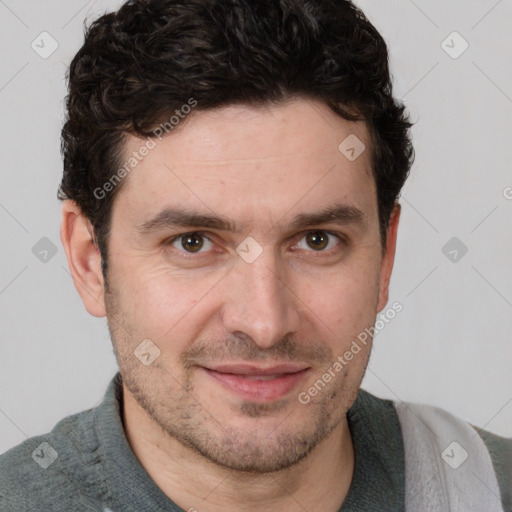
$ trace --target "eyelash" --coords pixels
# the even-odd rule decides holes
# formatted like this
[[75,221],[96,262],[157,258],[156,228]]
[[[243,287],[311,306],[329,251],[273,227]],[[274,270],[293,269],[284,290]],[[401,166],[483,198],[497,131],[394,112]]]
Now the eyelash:
[[[347,245],[346,237],[343,234],[327,230],[320,230],[311,230],[300,233],[300,237],[298,241],[302,240],[307,234],[320,232],[338,239],[340,246]],[[204,232],[194,231],[177,235],[169,239],[165,243],[165,245],[171,246],[175,241],[190,235],[198,235],[203,237],[212,243],[215,242]],[[194,253],[187,252],[183,250],[176,249],[176,251],[180,253],[181,257],[188,259],[195,259],[202,254],[206,254],[204,252]],[[333,249],[326,251],[314,251],[312,249],[306,252],[318,253],[318,257],[322,257],[322,255],[331,255]],[[336,248],[334,250],[336,253]]]

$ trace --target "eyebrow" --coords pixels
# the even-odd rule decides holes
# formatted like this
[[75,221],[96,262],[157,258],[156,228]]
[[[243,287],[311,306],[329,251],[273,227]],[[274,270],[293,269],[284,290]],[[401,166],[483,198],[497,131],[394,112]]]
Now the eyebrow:
[[295,229],[317,225],[331,223],[342,225],[352,224],[362,226],[366,223],[366,216],[362,210],[354,206],[341,204],[336,204],[318,212],[310,213],[305,213],[297,215],[290,224],[290,228]]
[[[148,234],[171,228],[182,228],[186,227],[215,229],[235,233],[243,229],[244,225],[238,225],[225,217],[193,211],[189,209],[175,208],[165,208],[152,218],[135,227],[140,234]],[[309,213],[302,213],[296,216],[289,225],[289,229],[299,229],[322,224],[333,223],[341,225],[353,225],[361,227],[366,224],[366,216],[363,211],[354,206],[342,204],[335,204],[317,212]]]

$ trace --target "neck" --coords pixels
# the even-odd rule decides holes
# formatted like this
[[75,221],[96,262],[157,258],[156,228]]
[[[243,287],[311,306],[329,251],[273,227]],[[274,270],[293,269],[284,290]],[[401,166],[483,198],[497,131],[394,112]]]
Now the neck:
[[124,405],[123,410],[125,429],[128,441],[136,457],[155,483],[167,497],[186,511],[215,512],[255,511],[278,512],[302,512],[306,510],[321,510],[329,512],[337,512],[345,499],[351,483],[354,467],[354,451],[346,416],[340,423],[305,459],[291,467],[277,472],[261,474],[238,472],[215,464],[166,434],[139,405],[128,390],[124,388]]

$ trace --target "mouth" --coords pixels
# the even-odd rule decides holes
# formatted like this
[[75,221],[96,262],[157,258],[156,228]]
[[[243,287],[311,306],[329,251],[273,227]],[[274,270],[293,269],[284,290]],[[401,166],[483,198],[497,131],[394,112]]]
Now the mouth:
[[222,365],[212,365],[200,367],[214,382],[242,399],[262,403],[271,402],[286,397],[304,379],[310,368],[304,365],[290,364],[284,364],[262,367],[244,364],[224,364]]

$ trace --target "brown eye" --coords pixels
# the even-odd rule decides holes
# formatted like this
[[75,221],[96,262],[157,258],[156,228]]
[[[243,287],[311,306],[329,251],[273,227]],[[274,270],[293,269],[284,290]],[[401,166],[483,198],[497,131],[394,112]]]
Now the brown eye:
[[[191,254],[202,252],[204,252],[205,244],[206,242],[206,249],[210,249],[213,245],[211,241],[204,234],[198,233],[189,233],[187,234],[180,235],[172,239],[171,245],[181,252],[185,252]],[[207,247],[209,243],[211,247]]]
[[318,229],[317,231],[311,231],[307,233],[302,237],[297,246],[300,249],[309,250],[311,253],[311,249],[316,252],[331,253],[330,249],[336,248],[338,246],[339,249],[343,244],[343,239],[335,233]]
[[192,252],[198,252],[202,247],[204,242],[201,237],[195,234],[187,235],[182,238],[182,247],[186,250]]
[[309,232],[306,238],[307,242],[309,246],[315,250],[323,250],[327,246],[329,241],[328,237],[325,232],[319,231]]

